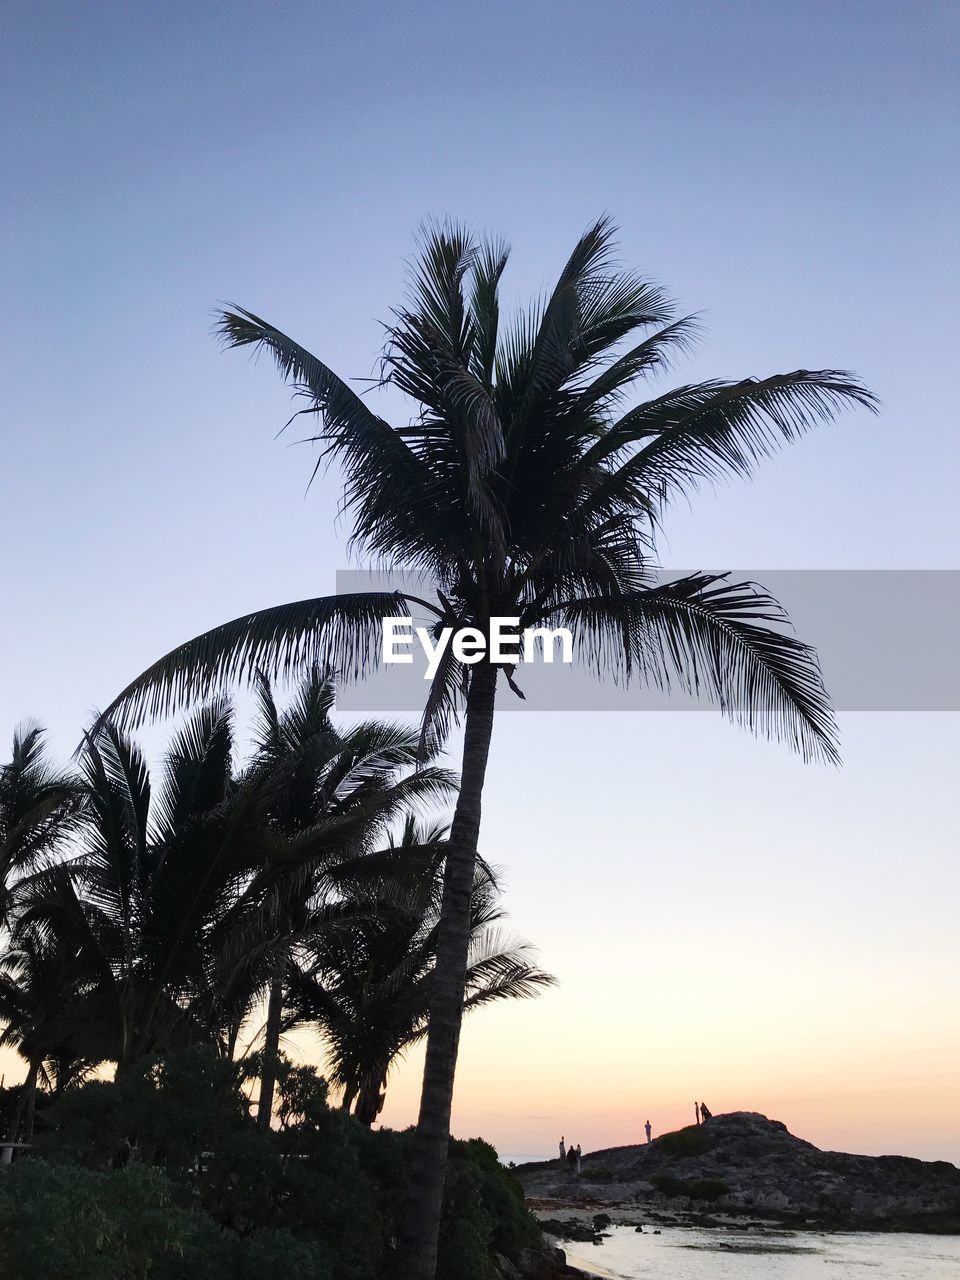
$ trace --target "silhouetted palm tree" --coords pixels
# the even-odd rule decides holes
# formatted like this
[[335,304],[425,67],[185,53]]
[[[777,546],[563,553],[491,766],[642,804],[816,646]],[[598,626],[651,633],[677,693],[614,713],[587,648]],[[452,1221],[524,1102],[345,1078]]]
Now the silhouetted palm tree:
[[341,838],[318,859],[301,862],[278,878],[270,869],[251,886],[273,881],[264,909],[275,917],[275,967],[271,977],[261,1067],[258,1121],[262,1128],[270,1124],[287,980],[298,977],[297,947],[329,932],[338,923],[370,908],[366,903],[335,900],[333,890],[356,869],[356,860],[370,854],[390,823],[406,806],[444,798],[456,790],[455,776],[436,767],[418,768],[418,734],[401,726],[372,720],[339,731],[329,718],[335,702],[335,683],[316,667],[298,685],[293,699],[283,711],[278,709],[270,683],[263,677],[258,683],[259,712],[254,737],[254,756],[249,772],[269,781],[268,823],[289,842],[322,828],[341,833]]
[[[829,369],[685,385],[631,405],[625,400],[639,379],[661,371],[694,334],[691,318],[676,319],[663,290],[612,263],[612,226],[603,218],[580,239],[550,296],[501,331],[498,291],[508,252],[452,226],[434,231],[425,240],[407,305],[396,312],[383,362],[383,380],[416,402],[410,422],[394,428],[316,357],[268,322],[238,307],[223,314],[220,329],[226,344],[266,349],[317,418],[321,458],[340,462],[345,474],[344,507],[352,516],[354,545],[378,564],[413,567],[434,575],[437,598],[413,600],[396,591],[313,598],[248,614],[177,647],[129,685],[109,710],[130,718],[165,713],[264,668],[271,677],[318,661],[346,675],[359,675],[378,659],[383,618],[428,610],[440,625],[488,630],[491,616],[519,617],[521,627],[566,625],[574,632],[575,653],[602,674],[677,686],[714,701],[735,721],[787,741],[806,757],[837,758],[834,725],[814,652],[779,629],[783,611],[758,587],[700,573],[663,584],[655,578],[654,540],[661,512],[671,499],[723,475],[747,476],[760,459],[850,404],[873,408],[873,397],[853,375]],[[432,1280],[469,941],[470,902],[498,671],[488,660],[462,666],[450,646],[429,691],[423,725],[425,740],[443,732],[453,716],[466,714],[461,786],[451,831],[418,1133],[398,1265],[405,1280]]]
[[34,868],[42,858],[52,853],[73,829],[80,808],[80,787],[76,777],[51,765],[45,747],[45,731],[39,725],[27,724],[15,729],[10,760],[0,764],[0,926],[4,923],[10,908],[10,897],[16,878]]
[[[359,881],[344,887],[343,904],[356,906],[356,914],[343,917],[338,928],[322,930],[304,950],[313,963],[298,969],[290,984],[291,997],[302,1020],[315,1022],[326,1043],[329,1080],[343,1089],[342,1106],[370,1126],[382,1109],[388,1074],[395,1060],[426,1034],[442,898],[444,829],[424,828],[410,820],[397,847],[400,871],[406,851],[438,850],[429,864],[410,871],[400,888],[399,881]],[[532,997],[555,980],[535,965],[528,944],[505,936],[497,926],[503,917],[494,876],[485,865],[477,869],[473,898],[465,1009],[501,1000]]]
[[79,766],[85,783],[85,817],[74,857],[38,871],[26,881],[19,900],[15,938],[36,934],[53,940],[84,969],[80,995],[63,1003],[73,1008],[84,1055],[117,1062],[120,1071],[145,1055],[204,1039],[215,1041],[216,1031],[200,1014],[208,1009],[208,970],[215,931],[241,899],[251,876],[271,852],[264,832],[265,788],[239,785],[233,775],[231,709],[222,699],[198,710],[172,742],[163,764],[161,785],[154,786],[139,747],[111,723],[87,741]]
[[232,710],[222,699],[199,709],[169,745],[157,787],[136,744],[109,722],[88,739],[79,765],[84,819],[75,829],[73,856],[57,862],[50,859],[18,880],[17,908],[0,1003],[5,1038],[21,1046],[29,1065],[27,1096],[32,1099],[43,1063],[49,1059],[51,1076],[70,1072],[70,1061],[115,1061],[120,1071],[142,1057],[204,1040],[232,1057],[241,1027],[267,986],[291,963],[299,936],[315,939],[335,918],[358,915],[359,905],[326,900],[393,821],[414,805],[448,797],[457,781],[446,769],[418,767],[417,731],[375,721],[337,732],[329,718],[334,693],[330,682],[314,671],[302,682],[290,707],[280,714],[267,683],[262,683],[255,759],[242,775],[234,776]]
[[22,1141],[31,1142],[38,1081],[43,1074],[58,1092],[67,1084],[81,1078],[92,1064],[78,1052],[74,1011],[82,997],[85,975],[82,964],[60,936],[50,931],[22,929],[15,934],[10,946],[0,955],[0,1047],[13,1046],[27,1063],[27,1074],[7,1138],[15,1142],[22,1122]]

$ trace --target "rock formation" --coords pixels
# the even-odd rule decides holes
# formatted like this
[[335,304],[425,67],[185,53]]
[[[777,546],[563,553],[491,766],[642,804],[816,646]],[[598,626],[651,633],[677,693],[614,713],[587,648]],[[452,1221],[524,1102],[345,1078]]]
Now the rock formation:
[[529,1197],[588,1197],[595,1203],[642,1204],[705,1215],[716,1214],[772,1218],[797,1226],[842,1229],[960,1232],[960,1169],[946,1162],[927,1162],[903,1156],[872,1157],[823,1151],[790,1133],[783,1124],[756,1113],[740,1112],[712,1117],[707,1123],[663,1135],[650,1143],[584,1154],[581,1178],[572,1181],[557,1162],[523,1166],[516,1171]]

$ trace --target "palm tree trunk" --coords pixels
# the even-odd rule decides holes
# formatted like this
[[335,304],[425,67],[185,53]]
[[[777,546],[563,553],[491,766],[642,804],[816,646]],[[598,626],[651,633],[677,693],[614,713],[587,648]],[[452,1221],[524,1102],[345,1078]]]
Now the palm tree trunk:
[[23,1099],[24,1103],[23,1142],[29,1145],[33,1135],[38,1076],[40,1064],[39,1060],[33,1060],[30,1065],[29,1073],[24,1084]]
[[283,970],[271,982],[269,997],[264,1048],[262,1058],[261,1081],[257,1117],[258,1128],[269,1130],[272,1112],[279,1052],[280,1031],[283,1005]]
[[396,1275],[404,1280],[434,1280],[449,1137],[449,1126],[461,1024],[470,930],[470,910],[481,815],[481,800],[493,727],[497,669],[485,662],[474,667],[467,702],[460,788],[447,851],[421,1101],[405,1209],[396,1258]]
[[[6,1137],[7,1143],[16,1143],[21,1140],[19,1134],[29,1103],[30,1117],[30,1126],[32,1132],[32,1119],[33,1105],[30,1099],[31,1094],[35,1096],[36,1084],[39,1068],[39,1062],[30,1061],[28,1074],[20,1088],[8,1131]],[[11,1162],[13,1157],[13,1146],[4,1147],[2,1163],[7,1164]]]
[[228,1060],[233,1062],[240,1031],[240,1023],[237,1021],[233,1021],[227,1031],[227,1038],[225,1046],[225,1055]]
[[367,1127],[371,1127],[382,1109],[382,1094],[380,1088],[368,1085],[361,1089],[354,1114],[356,1119]]

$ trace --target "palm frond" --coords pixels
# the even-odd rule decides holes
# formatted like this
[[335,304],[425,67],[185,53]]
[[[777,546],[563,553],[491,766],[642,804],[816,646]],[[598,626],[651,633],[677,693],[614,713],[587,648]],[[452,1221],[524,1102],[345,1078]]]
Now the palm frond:
[[675,688],[719,706],[728,718],[763,735],[787,742],[805,758],[838,762],[837,729],[815,650],[782,630],[787,618],[781,605],[754,583],[729,583],[726,575],[695,574],[651,589],[615,597],[571,600],[551,611],[574,629],[577,652],[599,672],[626,680],[633,678],[665,691]]
[[225,347],[251,346],[269,351],[284,378],[293,384],[297,391],[310,399],[323,418],[325,433],[349,464],[361,465],[365,457],[372,454],[379,468],[386,461],[397,470],[419,475],[421,468],[402,438],[390,425],[373,413],[359,396],[327,366],[288,336],[247,310],[235,307],[221,313],[216,329]]
[[163,785],[155,798],[151,818],[160,838],[172,834],[186,823],[201,819],[224,800],[230,788],[232,775],[233,735],[232,729],[233,709],[225,698],[215,698],[195,711],[170,743],[165,756]]
[[714,381],[683,387],[630,411],[585,454],[582,467],[593,466],[637,445],[642,446],[602,481],[598,492],[608,499],[612,490],[627,485],[668,497],[703,480],[714,480],[726,475],[749,477],[758,461],[817,426],[831,420],[838,410],[856,405],[876,412],[877,400],[853,374],[840,370],[800,370],[759,380],[749,379],[736,383]]
[[509,247],[502,241],[485,241],[479,246],[474,262],[470,306],[470,316],[473,326],[474,336],[469,369],[481,384],[492,392],[497,352],[499,324],[499,284],[509,256]]
[[612,403],[616,397],[621,397],[639,376],[668,369],[675,355],[688,353],[699,335],[700,327],[697,317],[691,315],[680,318],[649,336],[611,363],[594,377],[580,390],[575,391],[575,399],[571,412],[582,413],[596,405]]
[[412,806],[426,808],[449,797],[456,784],[454,777],[448,770],[427,766],[382,788],[358,798],[349,806],[332,814],[313,826],[281,839],[264,842],[265,855],[273,862],[288,864],[313,862],[351,854],[379,830],[383,830],[402,813]]
[[80,779],[55,767],[50,760],[47,750],[45,728],[30,722],[18,725],[14,732],[10,759],[0,764],[0,921],[7,907],[11,878],[33,869],[42,858],[52,853],[75,831],[82,812],[83,794]]
[[251,613],[214,628],[171,650],[134,680],[112,701],[97,721],[98,726],[111,719],[131,727],[145,720],[165,717],[240,684],[253,683],[261,671],[270,679],[285,678],[316,666],[336,669],[341,678],[356,678],[378,665],[383,618],[409,616],[410,608],[400,592],[373,592],[336,595],[304,600]]

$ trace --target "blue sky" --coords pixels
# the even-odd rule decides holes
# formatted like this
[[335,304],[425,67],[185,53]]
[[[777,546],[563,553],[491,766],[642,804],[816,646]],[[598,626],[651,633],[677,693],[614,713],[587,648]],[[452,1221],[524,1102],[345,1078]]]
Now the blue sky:
[[[792,568],[958,568],[954,401],[957,179],[949,158],[958,123],[956,6],[936,3],[599,3],[7,5],[2,18],[2,424],[0,728],[28,715],[44,719],[65,754],[88,716],[144,665],[185,637],[252,608],[329,591],[346,554],[333,520],[335,475],[304,493],[311,455],[274,438],[289,402],[271,369],[219,351],[209,331],[217,301],[238,301],[286,329],[347,376],[369,377],[420,221],[445,214],[504,235],[514,245],[506,296],[520,300],[548,286],[580,231],[603,210],[620,222],[623,260],[667,284],[685,310],[702,310],[707,338],[676,380],[832,366],[854,368],[883,400],[883,416],[850,415],[764,466],[752,485],[731,485],[673,513],[661,550],[666,564]],[[521,1014],[488,1012],[466,1034],[461,1126],[497,1127],[481,1104],[485,1056],[530,1026],[531,1080],[544,1078],[534,1045],[570,1035],[574,1080],[549,1124],[604,1136],[655,1101],[664,1117],[702,1091],[715,1111],[769,1100],[814,1139],[960,1158],[960,1124],[932,1122],[951,1096],[942,1070],[960,1046],[950,995],[959,955],[947,904],[955,891],[956,716],[845,716],[843,773],[816,771],[703,715],[505,717],[497,731],[484,852],[506,867],[511,911],[563,985]],[[616,1048],[616,1026],[637,984],[617,958],[630,931],[649,1006],[671,1031],[639,1062],[633,1041]],[[704,1005],[750,1011],[733,1040],[691,1048]],[[597,1113],[593,1087],[597,1042],[625,1079],[613,1118]],[[792,1035],[823,1052],[826,1085],[790,1074]],[[776,953],[795,1016],[769,1020],[778,990],[762,957]],[[841,1010],[862,1009],[864,1025],[843,1040]],[[906,1012],[913,1053],[895,1068]],[[519,1096],[502,1133],[510,1142],[526,1102]],[[597,984],[613,993],[594,1029]],[[398,1083],[397,1124],[413,1086]]]

